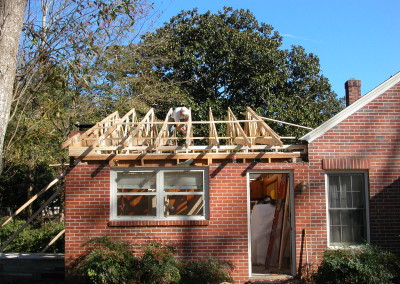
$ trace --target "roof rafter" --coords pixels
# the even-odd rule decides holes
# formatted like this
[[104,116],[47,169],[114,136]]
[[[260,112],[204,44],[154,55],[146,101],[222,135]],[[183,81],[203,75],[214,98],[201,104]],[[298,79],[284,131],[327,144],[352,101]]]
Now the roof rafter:
[[[210,107],[207,121],[193,121],[191,109],[187,120],[178,123],[186,126],[186,134],[184,135],[177,131],[170,137],[169,126],[177,123],[170,119],[173,112],[171,107],[163,121],[157,120],[155,116],[155,112],[152,107],[140,121],[135,109],[131,110],[120,119],[118,111],[110,115],[85,132],[72,137],[62,144],[62,148],[69,147],[69,156],[86,159],[101,159],[101,156],[105,160],[123,156],[127,157],[155,155],[163,159],[170,159],[175,155],[187,154],[197,158],[202,155],[209,157],[216,157],[215,155],[224,153],[228,156],[221,155],[217,157],[229,157],[230,153],[246,153],[255,157],[265,157],[267,152],[284,152],[289,154],[275,156],[289,157],[291,152],[296,153],[291,156],[297,157],[305,154],[307,150],[303,145],[284,145],[281,139],[288,139],[289,137],[281,137],[270,128],[258,114],[248,107],[244,114],[244,119],[239,120],[229,107],[226,120],[215,120]],[[208,136],[204,137],[204,128],[195,125],[208,124]],[[220,134],[226,130],[226,136]]]

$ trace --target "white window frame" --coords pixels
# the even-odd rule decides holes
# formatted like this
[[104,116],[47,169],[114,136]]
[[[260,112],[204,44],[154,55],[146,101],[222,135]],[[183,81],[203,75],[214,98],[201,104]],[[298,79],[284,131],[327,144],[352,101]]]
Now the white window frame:
[[341,171],[327,171],[325,174],[325,186],[326,206],[327,228],[327,234],[328,248],[335,249],[335,248],[352,247],[357,247],[362,245],[362,243],[358,244],[353,244],[351,245],[343,243],[344,244],[337,244],[339,243],[332,244],[331,239],[330,224],[329,201],[329,175],[336,174],[344,174],[348,175],[355,174],[363,174],[364,180],[364,193],[365,211],[366,241],[370,243],[370,233],[369,210],[369,175],[368,171],[355,170],[349,171],[345,171],[339,170]]
[[[110,175],[111,180],[110,201],[110,219],[117,221],[133,221],[135,220],[140,221],[185,220],[207,220],[209,217],[209,195],[208,168],[203,167],[179,168],[171,168],[111,168]],[[156,192],[142,192],[130,195],[156,195],[156,216],[117,216],[117,190],[118,186],[116,181],[118,173],[122,173],[134,172],[149,173],[156,173]],[[202,195],[204,200],[203,215],[201,216],[181,216],[183,215],[175,216],[164,216],[164,196],[167,195]],[[201,172],[203,176],[203,193],[185,192],[164,192],[164,172]]]

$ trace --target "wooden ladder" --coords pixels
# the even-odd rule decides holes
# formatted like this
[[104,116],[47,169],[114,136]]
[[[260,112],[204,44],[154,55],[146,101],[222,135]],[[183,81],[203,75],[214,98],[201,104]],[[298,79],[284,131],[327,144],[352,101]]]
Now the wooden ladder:
[[283,206],[286,194],[288,175],[289,174],[283,174],[277,195],[277,202],[272,225],[269,242],[268,247],[265,264],[265,268],[268,269],[270,265],[273,250],[273,246],[275,241],[276,232],[279,219],[280,212]]

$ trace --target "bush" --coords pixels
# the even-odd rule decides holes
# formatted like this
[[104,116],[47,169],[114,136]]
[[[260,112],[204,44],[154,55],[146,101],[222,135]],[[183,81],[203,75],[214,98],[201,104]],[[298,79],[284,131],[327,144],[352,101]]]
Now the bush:
[[231,262],[223,260],[219,260],[212,257],[213,256],[209,256],[205,258],[190,262],[186,265],[182,266],[182,283],[215,284],[225,282],[232,282],[232,279],[230,275],[234,268],[234,266]]
[[[28,253],[37,253],[46,247],[46,246],[64,227],[63,223],[54,221],[42,224],[32,224],[28,226],[20,233],[18,237],[11,242],[3,252]],[[25,222],[24,220],[14,220],[4,225],[6,226],[0,228],[0,243],[2,244],[6,242]],[[51,246],[49,248],[46,252],[60,253],[64,252],[64,237],[62,236]]]
[[156,284],[179,283],[180,280],[179,263],[174,257],[174,250],[173,246],[164,243],[158,242],[153,242],[146,245],[143,249],[143,254],[138,263],[139,283],[148,284]]
[[365,283],[369,284],[390,283],[398,283],[400,272],[400,266],[398,260],[394,254],[381,250],[374,246],[367,244],[358,249],[329,250],[324,253],[323,260],[318,268],[317,272],[313,275],[312,279],[317,283]]
[[234,267],[233,264],[227,261],[215,259],[211,256],[184,264],[175,259],[174,255],[175,251],[173,246],[162,242],[151,242],[143,246],[140,258],[135,258],[128,243],[119,241],[114,241],[106,237],[98,237],[90,240],[82,246],[87,246],[87,251],[69,267],[71,273],[86,278],[92,283],[131,283],[150,284],[193,283],[199,284],[206,283],[212,284],[227,281],[232,281],[230,274]]
[[73,268],[79,274],[88,279],[90,283],[134,283],[133,280],[135,277],[134,273],[137,262],[134,256],[129,243],[121,241],[112,240],[105,236],[103,237],[94,238],[83,244],[87,249],[86,253],[77,260]]

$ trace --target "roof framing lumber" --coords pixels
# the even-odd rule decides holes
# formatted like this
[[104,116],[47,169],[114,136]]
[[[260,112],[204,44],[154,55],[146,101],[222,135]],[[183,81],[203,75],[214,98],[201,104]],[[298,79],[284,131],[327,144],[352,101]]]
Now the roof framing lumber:
[[[282,139],[290,139],[294,137],[281,137],[255,112],[251,108],[247,107],[242,120],[238,120],[232,110],[228,108],[226,120],[215,120],[211,108],[209,110],[208,121],[193,121],[191,109],[187,121],[178,123],[186,126],[186,134],[183,135],[177,131],[170,137],[169,130],[170,124],[177,124],[169,118],[174,110],[170,108],[165,118],[161,121],[156,119],[154,108],[150,109],[144,117],[140,120],[134,108],[121,118],[116,111],[85,132],[71,137],[62,144],[62,148],[69,147],[69,156],[85,160],[106,160],[121,159],[121,157],[135,159],[139,157],[157,157],[157,159],[169,159],[178,154],[185,154],[197,159],[202,155],[209,160],[216,159],[226,159],[233,153],[239,154],[244,152],[254,158],[258,156],[272,156],[276,154],[280,157],[304,157],[308,148],[304,145],[284,145]],[[208,123],[208,136],[204,136],[200,130],[205,128],[195,126]],[[220,135],[225,128],[226,135]]]

